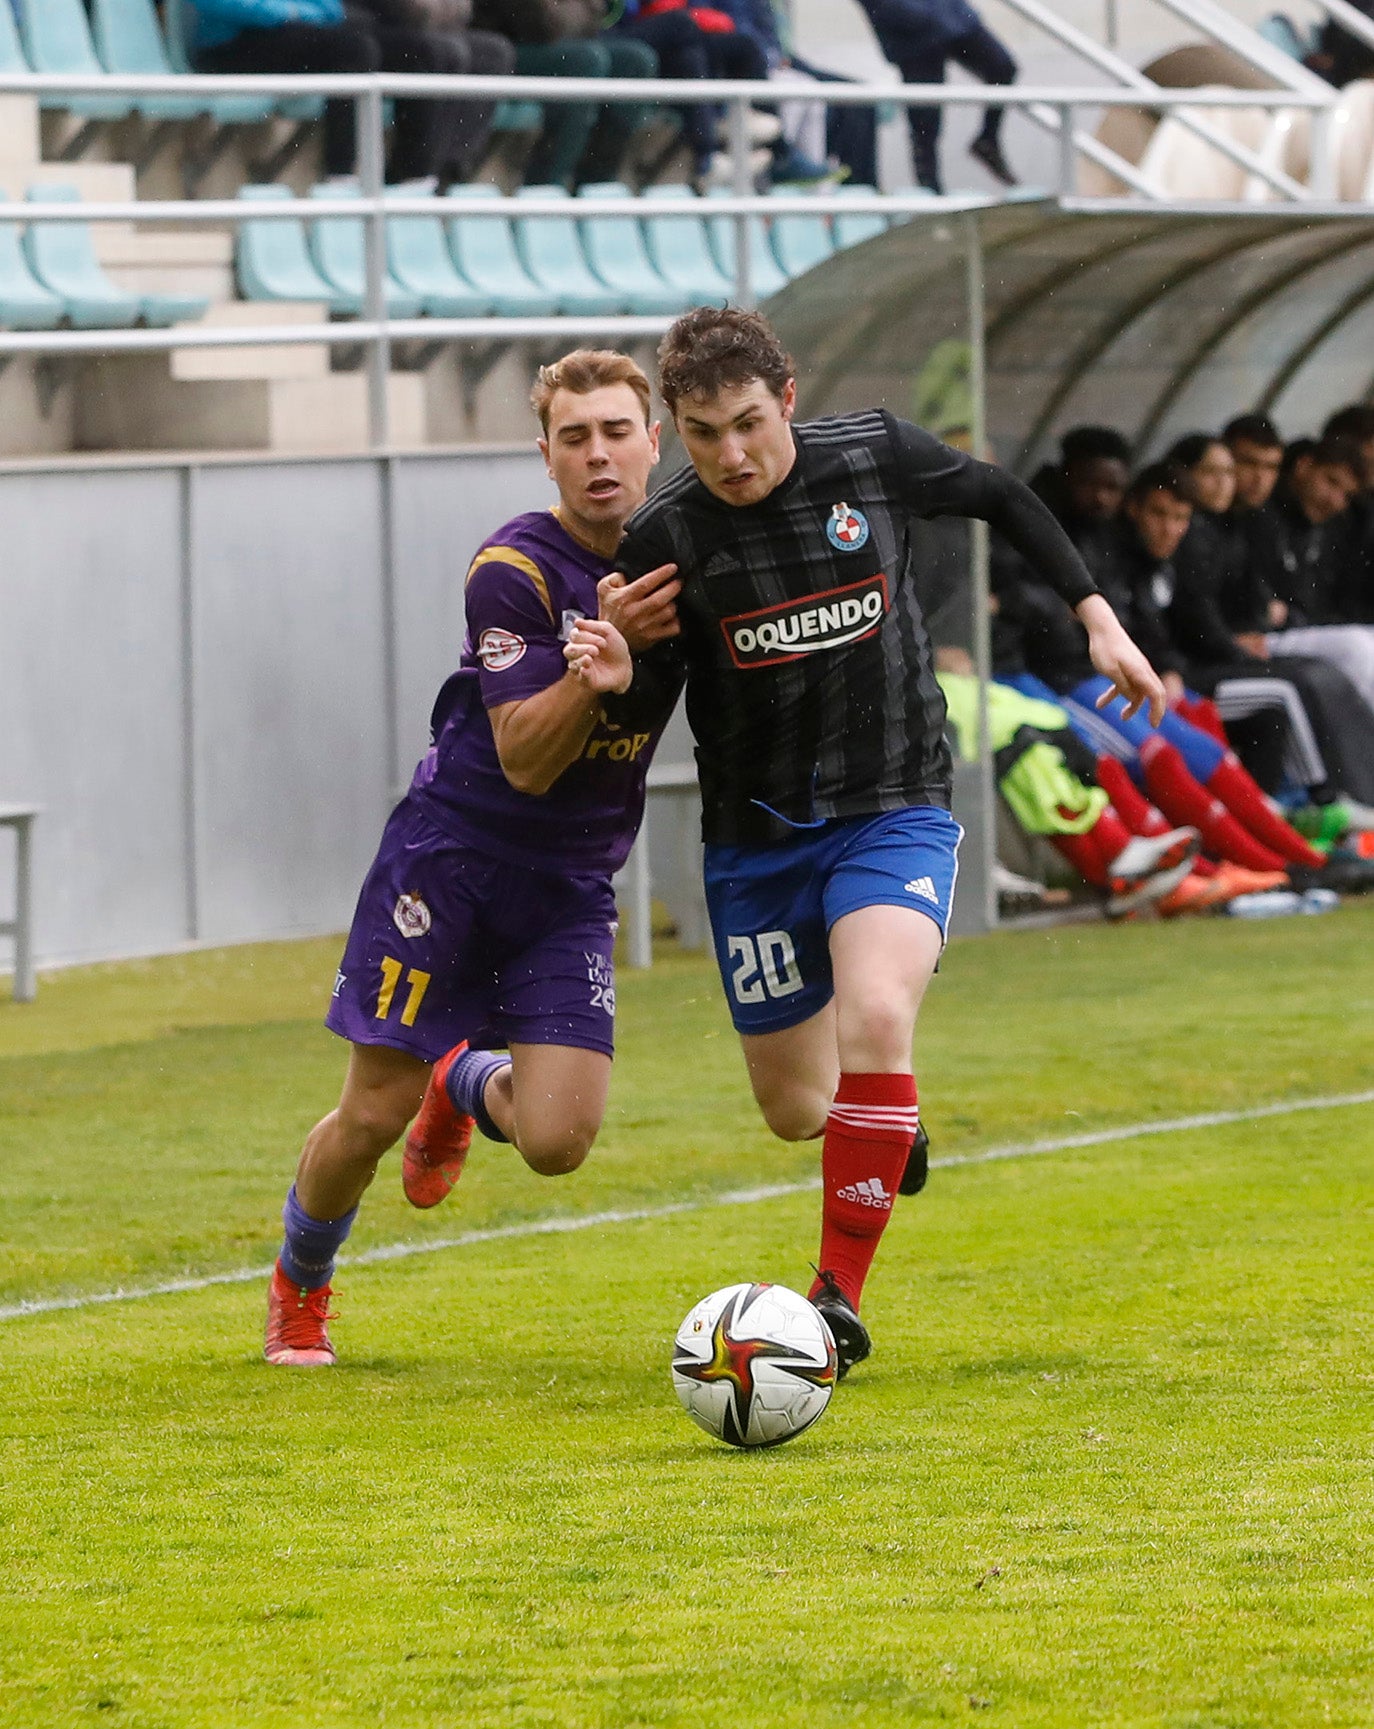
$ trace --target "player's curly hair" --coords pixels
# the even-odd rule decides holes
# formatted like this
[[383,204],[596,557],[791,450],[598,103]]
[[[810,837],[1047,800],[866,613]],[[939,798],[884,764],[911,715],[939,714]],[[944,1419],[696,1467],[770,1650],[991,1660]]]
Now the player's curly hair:
[[531,404],[540,421],[544,434],[548,433],[550,408],[556,392],[565,390],[575,395],[584,395],[607,386],[623,383],[629,385],[639,400],[647,423],[651,413],[651,385],[642,368],[629,356],[613,350],[577,349],[540,369],[531,393]]
[[660,392],[671,414],[682,397],[713,398],[720,390],[760,380],[779,398],[795,372],[795,364],[766,320],[756,312],[733,307],[718,308],[703,305],[679,317],[664,336],[658,351]]

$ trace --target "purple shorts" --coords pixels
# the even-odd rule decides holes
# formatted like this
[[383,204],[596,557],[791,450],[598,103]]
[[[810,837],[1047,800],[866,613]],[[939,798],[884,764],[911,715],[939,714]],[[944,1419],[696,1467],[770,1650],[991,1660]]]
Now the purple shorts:
[[617,917],[610,882],[605,876],[562,876],[494,860],[444,833],[413,805],[404,801],[391,816],[359,898],[326,1020],[330,1029],[355,1044],[391,1046],[432,1062],[465,1039],[482,1049],[514,1043],[566,1046],[612,1054],[615,998],[612,954]]

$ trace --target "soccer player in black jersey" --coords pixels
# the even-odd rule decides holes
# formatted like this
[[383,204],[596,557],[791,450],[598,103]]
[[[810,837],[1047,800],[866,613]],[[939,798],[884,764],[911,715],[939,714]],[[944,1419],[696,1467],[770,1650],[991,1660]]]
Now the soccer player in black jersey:
[[[638,651],[628,702],[684,676],[703,796],[707,894],[718,960],[756,1099],[770,1128],[784,1140],[824,1137],[821,1269],[810,1293],[835,1332],[842,1372],[869,1353],[870,1339],[858,1313],[863,1284],[920,1130],[912,1057],[915,1017],[945,940],[961,832],[949,813],[951,772],[941,696],[914,586],[911,521],[946,514],[989,521],[1071,605],[1089,633],[1093,663],[1132,709],[1164,714],[1163,686],[1096,589],[1076,550],[1046,507],[1021,483],[881,411],[794,424],[794,367],[766,321],[749,311],[700,308],[679,319],[660,346],[660,390],[692,461],[629,520],[615,575],[602,581],[602,610]],[[651,611],[670,564],[682,586],[674,609]],[[597,641],[575,632],[566,652],[575,668],[597,657]],[[905,1188],[919,1188],[925,1161],[918,1150]]]

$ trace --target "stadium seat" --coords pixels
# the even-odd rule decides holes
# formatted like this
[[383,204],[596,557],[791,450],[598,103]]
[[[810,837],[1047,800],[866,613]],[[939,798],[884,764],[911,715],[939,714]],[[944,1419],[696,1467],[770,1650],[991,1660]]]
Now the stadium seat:
[[[235,253],[237,278],[241,295],[251,301],[323,302],[336,314],[357,312],[355,298],[339,293],[323,278],[311,259],[304,224],[297,219],[246,221],[237,226]],[[246,185],[238,191],[241,199],[259,202],[289,200],[293,195],[289,187],[276,185]]]
[[[97,57],[82,0],[43,0],[37,4],[26,4],[20,8],[20,27],[27,58],[32,70],[39,73],[74,74],[82,77],[99,76],[105,71]],[[45,95],[40,99],[45,107],[63,109],[91,121],[112,121],[126,118],[136,106],[128,99],[119,96]]]
[[[90,0],[91,25],[97,54],[108,72],[168,76],[176,73],[151,0]],[[244,96],[207,97],[139,96],[137,110],[151,119],[188,120],[206,113],[220,123],[250,124],[267,120],[274,110],[271,100]]]
[[[111,283],[96,258],[89,225],[77,218],[69,222],[30,224],[24,238],[24,252],[31,270],[41,284],[60,299],[73,326],[80,329],[125,328],[138,322],[143,310],[140,297],[125,293]],[[79,203],[79,195],[75,188],[63,186],[31,186],[25,195],[30,202]]]
[[476,289],[459,274],[450,255],[440,216],[390,216],[386,226],[389,273],[402,289],[419,297],[425,314],[436,317],[483,317],[493,311],[493,297]]
[[[576,222],[571,214],[566,217],[516,218],[514,225],[516,245],[525,268],[536,283],[555,295],[560,313],[587,316],[614,315],[626,311],[629,297],[619,290],[606,286],[594,276],[584,257],[579,240]],[[566,190],[558,186],[521,187],[518,198],[571,199]]]
[[[871,239],[887,231],[889,220],[877,212],[835,215],[832,225],[832,236],[836,251],[843,250]],[[835,197],[876,197],[876,189],[870,186],[846,185],[835,189]]]
[[[818,214],[779,214],[772,219],[772,243],[779,263],[790,281],[833,256],[834,247],[828,219]],[[774,192],[778,197],[787,195],[783,189],[775,188]]]
[[[516,250],[513,227],[504,213],[487,216],[455,215],[445,221],[452,260],[460,273],[477,291],[490,297],[495,313],[511,317],[540,317],[553,315],[557,309],[557,296],[536,283],[525,269]],[[499,188],[483,182],[451,187],[448,196],[462,198],[499,198]]]
[[[786,285],[788,278],[780,266],[771,244],[768,228],[760,217],[751,215],[748,219],[750,276],[750,286],[755,299],[766,300]],[[726,215],[713,215],[707,219],[714,254],[723,274],[734,284],[736,245],[736,219]],[[715,198],[731,196],[727,188],[713,188],[709,196]]]
[[1296,60],[1301,60],[1316,49],[1316,30],[1300,31],[1289,16],[1283,13],[1276,13],[1263,20],[1258,27],[1258,33],[1268,42]]
[[[311,222],[308,233],[311,257],[317,269],[336,295],[345,297],[350,310],[360,314],[364,310],[366,297],[366,243],[364,217],[324,217]],[[384,293],[388,314],[393,317],[408,318],[420,315],[421,298],[401,287],[387,271],[383,279]],[[355,188],[340,189],[336,186],[317,185],[310,190],[310,197],[315,199],[360,198],[362,194]]]
[[498,133],[538,132],[543,122],[543,106],[537,102],[503,101],[496,106],[492,122],[492,131]]
[[0,74],[16,73],[26,75],[31,71],[23,49],[14,12],[7,5],[0,8]]
[[[584,253],[593,271],[608,286],[626,295],[631,312],[642,315],[678,314],[694,303],[682,288],[665,282],[655,269],[645,248],[643,233],[636,217],[629,212],[624,216],[579,218]],[[631,200],[629,189],[617,182],[582,185],[579,195],[592,198]]]
[[20,230],[14,223],[0,224],[0,327],[11,330],[47,330],[55,328],[66,314],[63,302],[40,283],[29,270],[20,241]]
[[685,185],[662,185],[652,188],[654,198],[681,200],[684,206],[682,216],[650,216],[643,219],[647,252],[661,278],[686,294],[691,304],[725,304],[733,293],[733,284],[721,271],[712,253],[705,224],[696,195]]

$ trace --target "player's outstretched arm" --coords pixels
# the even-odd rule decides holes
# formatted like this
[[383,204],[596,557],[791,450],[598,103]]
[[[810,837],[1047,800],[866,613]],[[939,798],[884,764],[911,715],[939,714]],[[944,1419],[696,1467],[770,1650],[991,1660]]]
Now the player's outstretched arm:
[[1073,609],[1088,633],[1090,658],[1098,672],[1112,681],[1112,688],[1099,699],[1096,706],[1101,709],[1120,695],[1126,700],[1125,715],[1128,719],[1146,707],[1152,724],[1158,726],[1166,711],[1166,695],[1162,680],[1122,625],[1103,596],[1096,594],[1086,597]]

